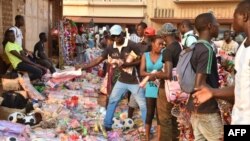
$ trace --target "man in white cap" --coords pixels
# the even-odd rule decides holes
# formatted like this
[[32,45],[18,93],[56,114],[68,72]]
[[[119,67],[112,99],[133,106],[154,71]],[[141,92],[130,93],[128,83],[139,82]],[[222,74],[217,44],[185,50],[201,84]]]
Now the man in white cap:
[[[115,25],[111,27],[110,31],[111,37],[114,41],[114,42],[113,46],[106,47],[102,54],[102,55],[86,65],[81,65],[77,67],[85,70],[89,68],[93,67],[97,65],[106,59],[110,58],[113,59],[120,60],[115,63],[116,67],[124,68],[131,67],[133,68],[132,73],[125,72],[124,69],[120,69],[120,76],[118,80],[115,84],[110,96],[107,108],[107,113],[104,122],[105,130],[110,131],[113,123],[112,118],[113,120],[114,113],[117,106],[122,97],[129,91],[131,92],[135,99],[138,104],[142,114],[142,118],[145,123],[146,113],[146,104],[145,100],[144,89],[140,88],[138,83],[139,83],[137,76],[136,67],[140,62],[140,58],[141,54],[140,50],[137,44],[132,41],[131,41],[124,37],[123,31],[121,26],[119,25]],[[137,58],[133,61],[129,63],[125,61],[127,57],[132,51],[136,54]]]

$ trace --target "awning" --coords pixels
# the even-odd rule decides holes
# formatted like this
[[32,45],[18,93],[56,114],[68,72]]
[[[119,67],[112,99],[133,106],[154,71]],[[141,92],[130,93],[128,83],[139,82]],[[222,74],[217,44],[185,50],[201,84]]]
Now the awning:
[[74,21],[74,22],[85,23],[89,23],[92,18],[95,24],[96,23],[109,23],[126,24],[136,24],[140,23],[143,19],[143,17],[130,18],[124,17],[113,17],[115,18],[111,17],[85,17],[71,16],[67,16],[65,17]]
[[[171,23],[176,23],[174,24],[182,22],[184,19],[183,17],[183,19],[177,18],[151,18],[151,21],[159,23],[166,23],[170,22]],[[222,24],[231,24],[233,21],[233,19],[223,19],[217,18],[217,21]],[[187,19],[189,20],[193,23],[194,23],[194,19]]]

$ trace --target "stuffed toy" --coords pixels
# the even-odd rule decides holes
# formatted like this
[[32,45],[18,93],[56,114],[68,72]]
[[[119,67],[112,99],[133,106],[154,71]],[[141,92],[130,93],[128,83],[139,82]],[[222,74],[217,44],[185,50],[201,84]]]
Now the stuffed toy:
[[18,138],[17,138],[13,136],[14,137],[7,137],[6,141],[18,141]]

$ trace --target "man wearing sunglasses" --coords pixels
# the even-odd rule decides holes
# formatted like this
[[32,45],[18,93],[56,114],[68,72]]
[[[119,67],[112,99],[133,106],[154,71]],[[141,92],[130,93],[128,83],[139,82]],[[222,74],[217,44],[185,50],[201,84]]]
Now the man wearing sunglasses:
[[[87,69],[93,67],[97,65],[106,59],[111,58],[111,60],[117,60],[115,61],[109,61],[112,62],[120,62],[118,63],[112,64],[122,69],[119,69],[120,73],[120,76],[118,80],[115,84],[110,95],[108,104],[107,108],[107,112],[106,116],[104,120],[104,125],[107,131],[110,131],[113,123],[113,121],[112,121],[116,107],[124,95],[129,91],[131,92],[135,99],[138,104],[142,114],[142,118],[145,123],[146,113],[146,104],[145,100],[144,89],[140,88],[138,83],[139,83],[136,70],[136,66],[139,65],[140,61],[141,52],[137,44],[132,41],[131,41],[126,38],[124,38],[124,34],[122,31],[122,27],[119,25],[115,25],[111,27],[110,31],[111,37],[114,41],[113,45],[108,47],[103,51],[102,56],[99,57],[94,60],[90,63],[86,65],[81,65],[76,67],[76,68]],[[126,62],[128,55],[133,52],[136,54],[137,58],[131,62],[130,63]],[[132,73],[125,72],[124,69],[129,67],[132,67]]]

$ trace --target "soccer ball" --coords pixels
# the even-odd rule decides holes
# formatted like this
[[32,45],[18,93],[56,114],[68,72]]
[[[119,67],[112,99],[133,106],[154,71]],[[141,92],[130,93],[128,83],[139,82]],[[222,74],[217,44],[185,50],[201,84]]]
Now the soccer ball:
[[123,127],[122,123],[118,118],[114,117],[113,120],[112,129],[119,129]]
[[123,129],[125,130],[132,129],[134,127],[134,123],[132,119],[128,118],[124,120],[123,121]]
[[22,123],[25,121],[23,120],[25,116],[26,115],[20,112],[15,112],[13,113],[8,116],[8,120],[14,123]]
[[9,137],[5,140],[8,141],[17,141],[19,140],[15,137]]
[[34,116],[32,115],[28,115],[24,117],[24,124],[27,125],[28,125],[32,126],[36,124],[36,120]]

